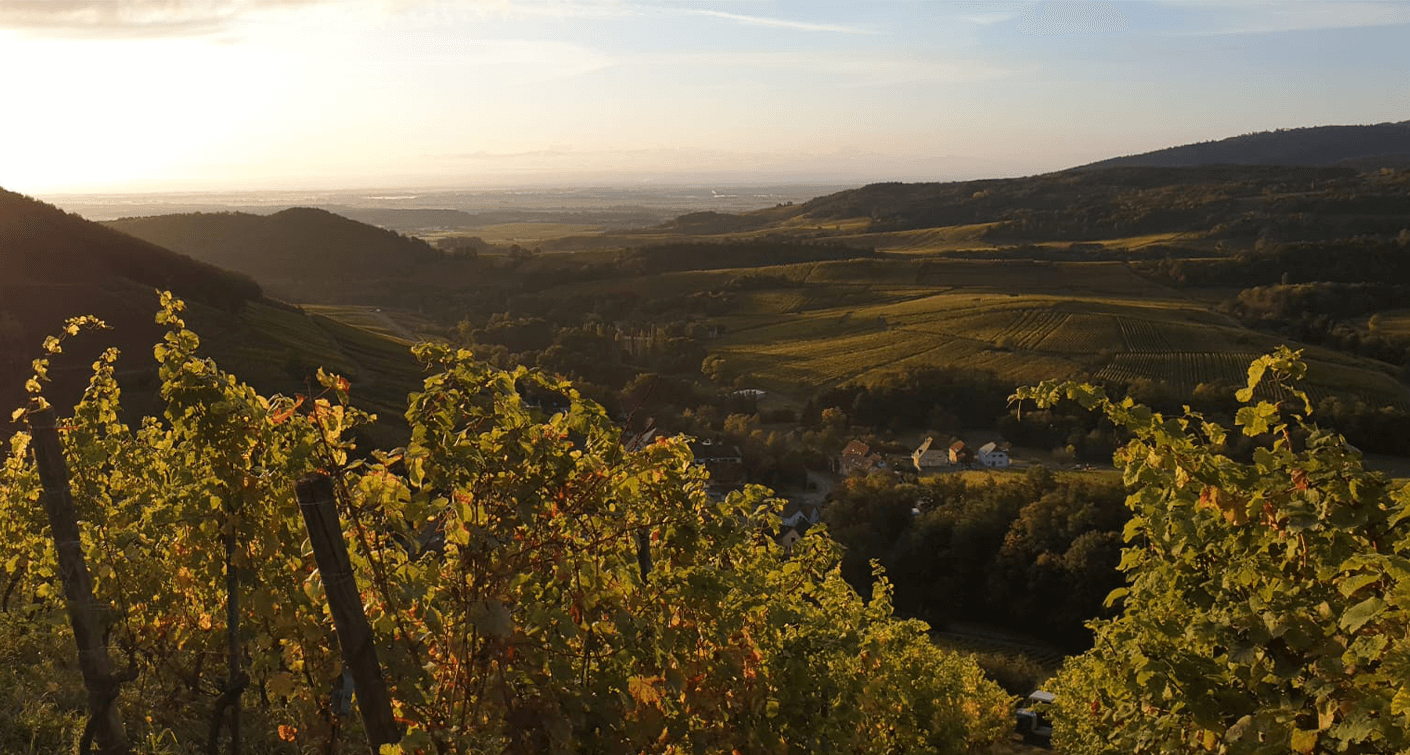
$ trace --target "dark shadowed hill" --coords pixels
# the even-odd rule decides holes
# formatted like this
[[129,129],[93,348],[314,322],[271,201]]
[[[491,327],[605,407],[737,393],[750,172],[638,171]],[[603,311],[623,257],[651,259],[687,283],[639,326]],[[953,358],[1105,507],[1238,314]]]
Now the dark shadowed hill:
[[1317,166],[1350,165],[1363,168],[1410,166],[1410,121],[1369,125],[1326,126],[1286,129],[1241,135],[1220,140],[1177,146],[1136,155],[1113,158],[1086,165],[1080,169],[1120,167],[1188,167],[1219,164],[1244,165],[1294,165]]
[[0,401],[7,414],[22,398],[21,386],[45,336],[59,332],[67,318],[90,313],[106,321],[114,330],[101,336],[82,336],[56,365],[55,373],[63,393],[70,396],[98,350],[98,344],[116,345],[131,357],[126,362],[147,360],[161,331],[153,322],[159,288],[174,291],[212,319],[233,319],[245,302],[262,298],[259,286],[246,278],[80,218],[25,196],[0,189]]
[[[265,298],[253,280],[68,213],[25,196],[0,189],[0,413],[5,418],[25,400],[23,385],[47,335],[59,334],[68,318],[89,313],[107,322],[110,331],[82,334],[68,342],[50,369],[54,382],[45,393],[61,407],[71,406],[86,382],[92,362],[104,347],[115,346],[123,352],[117,369],[129,412],[152,412],[156,379],[152,348],[165,331],[154,323],[159,290],[171,290],[187,302],[187,321],[203,340],[203,351],[265,392],[307,391],[306,380],[315,367],[325,366],[352,379],[354,401],[393,417],[403,408],[406,391],[418,385],[420,372],[404,342],[314,316]],[[5,419],[0,420],[0,438],[15,428]]]
[[439,258],[440,254],[424,242],[318,209],[293,208],[266,216],[241,213],[196,213],[120,219],[104,225],[225,268],[250,275],[274,295],[297,301],[323,300],[327,281],[357,279],[386,281],[405,277],[414,266]]

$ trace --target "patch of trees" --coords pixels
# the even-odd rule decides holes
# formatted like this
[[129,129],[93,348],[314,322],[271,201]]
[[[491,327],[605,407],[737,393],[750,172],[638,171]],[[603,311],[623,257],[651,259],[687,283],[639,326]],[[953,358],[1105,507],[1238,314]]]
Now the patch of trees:
[[1014,386],[987,372],[943,367],[923,367],[890,373],[864,384],[853,382],[824,391],[813,402],[814,412],[833,406],[844,411],[854,424],[897,431],[923,429],[942,431],[967,427],[988,427],[1007,412],[1008,398]]
[[1122,485],[1117,479],[1055,475],[1043,467],[1033,467],[1025,476],[1006,476],[979,481],[960,475],[941,475],[906,484],[887,474],[848,478],[834,493],[834,501],[823,513],[831,535],[847,547],[842,574],[862,591],[872,582],[870,560],[879,560],[894,584],[897,609],[929,621],[979,620],[1030,633],[1038,626],[1051,641],[1074,648],[1087,647],[1091,637],[1082,624],[1102,613],[1102,599],[1122,582],[1116,569],[1121,545],[1120,532],[1127,519]]
[[[609,323],[589,316],[566,326],[538,316],[516,316],[504,311],[491,316],[482,326],[465,319],[448,335],[458,344],[472,349],[478,357],[504,370],[526,364],[574,380],[582,392],[617,413],[637,411],[656,414],[695,405],[699,401],[694,387],[707,353],[703,342],[709,333],[702,323],[678,320],[659,325],[635,326]],[[669,390],[655,390],[669,384]]]
[[[1318,282],[1306,284],[1266,286],[1246,289],[1223,307],[1249,326],[1278,333],[1303,342],[1323,345],[1401,366],[1410,366],[1410,339],[1381,332],[1375,312],[1403,307],[1410,299],[1410,285],[1399,284]],[[1362,324],[1362,320],[1367,314],[1372,316]]]
[[1133,263],[1134,269],[1175,285],[1197,287],[1249,287],[1318,282],[1363,283],[1410,285],[1410,234],[1397,233],[1391,235],[1344,238],[1332,241],[1289,243],[1265,243],[1231,257],[1208,259],[1171,259]]
[[713,211],[701,211],[682,215],[660,226],[659,228],[679,233],[697,235],[709,235],[745,232],[765,227],[773,221],[772,215],[755,213],[738,214],[720,213]]

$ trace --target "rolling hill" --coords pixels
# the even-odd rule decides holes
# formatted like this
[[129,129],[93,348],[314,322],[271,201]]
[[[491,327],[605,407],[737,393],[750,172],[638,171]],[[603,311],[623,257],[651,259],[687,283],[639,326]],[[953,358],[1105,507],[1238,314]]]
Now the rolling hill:
[[1182,145],[1140,154],[1107,159],[1086,165],[1079,169],[1095,169],[1117,167],[1192,167],[1217,164],[1238,165],[1285,165],[1318,166],[1352,165],[1369,168],[1410,166],[1410,121],[1369,125],[1343,125],[1297,128],[1247,134],[1214,141]]
[[[952,368],[987,372],[1013,384],[1063,377],[1160,384],[1177,394],[1237,385],[1249,361],[1283,343],[1308,346],[1311,394],[1410,412],[1405,349],[1396,339],[1397,312],[1387,310],[1372,333],[1366,318],[1374,311],[1286,313],[1299,284],[1406,286],[1410,220],[1410,171],[1223,164],[1193,168],[1118,167],[984,181],[870,185],[740,216],[698,213],[642,231],[560,239],[544,247],[569,252],[536,260],[538,286],[512,294],[497,309],[569,323],[571,307],[621,318],[702,317],[718,334],[704,346],[746,384],[803,399],[828,386],[874,382],[910,368]],[[804,260],[760,253],[751,266],[714,264],[751,245],[761,250],[786,241],[827,249],[848,245],[856,251]],[[669,267],[628,266],[644,250],[692,249]],[[585,263],[586,251],[619,249],[612,275]],[[1263,309],[1233,306],[1241,298]]]
[[0,406],[7,411],[24,401],[23,384],[46,336],[59,332],[69,317],[90,313],[104,320],[112,330],[79,336],[53,364],[50,397],[62,406],[75,400],[86,381],[91,361],[108,345],[122,350],[118,376],[127,394],[129,411],[148,413],[153,407],[155,376],[152,348],[164,330],[153,322],[159,289],[171,290],[188,303],[188,323],[203,337],[203,349],[226,367],[266,392],[307,390],[304,383],[313,366],[324,365],[353,379],[355,400],[372,409],[399,415],[406,392],[418,386],[420,371],[409,353],[407,341],[345,324],[267,299],[255,281],[60,210],[25,196],[0,189]]
[[274,295],[293,301],[323,301],[350,282],[375,281],[381,287],[405,278],[410,270],[439,258],[440,254],[423,241],[317,209],[293,208],[266,216],[243,213],[196,213],[120,219],[104,225],[212,264],[251,276]]

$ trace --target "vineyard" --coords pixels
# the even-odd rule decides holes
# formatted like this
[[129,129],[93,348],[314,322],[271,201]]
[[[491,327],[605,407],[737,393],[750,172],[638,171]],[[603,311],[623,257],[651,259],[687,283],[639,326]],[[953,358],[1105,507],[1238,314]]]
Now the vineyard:
[[[1009,699],[967,658],[935,647],[922,623],[895,619],[884,581],[869,600],[859,597],[839,575],[840,546],[814,531],[785,554],[771,537],[782,503],[757,486],[714,501],[684,442],[673,438],[629,451],[601,407],[581,399],[570,385],[524,370],[500,372],[442,345],[416,348],[430,375],[406,407],[411,443],[393,450],[358,449],[351,439],[370,417],[347,405],[350,382],[320,371],[318,395],[264,397],[198,353],[200,341],[183,323],[180,303],[165,296],[158,321],[170,329],[157,349],[164,411],[133,426],[123,423],[113,350],[100,359],[81,403],[62,421],[42,397],[50,362],[62,361],[66,342],[97,323],[81,319],[47,343],[28,388],[33,399],[0,470],[0,658],[39,657],[0,670],[0,702],[17,704],[0,722],[4,751],[130,753],[244,752],[289,754],[318,752],[451,753],[822,751],[968,753],[1006,736]],[[520,397],[523,389],[562,396],[565,408],[548,416]]]
[[1248,364],[1257,354],[1200,352],[1170,353],[1137,352],[1116,354],[1110,364],[1094,375],[1097,380],[1120,384],[1138,380],[1159,380],[1170,385],[1180,392],[1188,392],[1201,383],[1223,382],[1236,386],[1244,376]]
[[[1277,339],[1242,327],[1196,301],[1174,296],[1114,263],[1002,263],[930,258],[811,263],[770,269],[769,275],[788,279],[788,288],[749,290],[741,312],[715,318],[726,330],[710,349],[763,387],[789,392],[871,378],[905,368],[934,366],[984,370],[1016,384],[1079,376],[1116,383],[1132,380],[1167,382],[1175,391],[1188,391],[1202,383],[1237,382],[1252,355],[1276,348]],[[1410,392],[1372,362],[1312,348],[1307,354],[1311,375],[1308,390],[1314,397],[1343,396],[1376,405],[1410,406]],[[1397,327],[1398,320],[1387,318],[1384,327]]]
[[[1257,355],[1252,353],[1224,352],[1173,352],[1169,353],[1122,353],[1115,355],[1110,363],[1095,374],[1095,380],[1120,384],[1141,380],[1156,381],[1170,386],[1176,391],[1187,394],[1200,384],[1220,383],[1231,386],[1239,384],[1243,380],[1247,364]],[[1410,396],[1402,385],[1385,374],[1343,365],[1333,366],[1326,363],[1312,364],[1304,388],[1314,402],[1335,396],[1350,396],[1374,406],[1391,406],[1410,410]]]

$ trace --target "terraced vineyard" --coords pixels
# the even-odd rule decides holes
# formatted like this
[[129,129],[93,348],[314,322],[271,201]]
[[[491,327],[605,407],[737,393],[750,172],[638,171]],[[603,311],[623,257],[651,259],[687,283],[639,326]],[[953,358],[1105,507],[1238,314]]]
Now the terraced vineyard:
[[[795,392],[855,380],[866,382],[902,368],[934,366],[984,370],[1019,384],[1072,376],[1121,383],[1136,380],[1162,381],[1183,392],[1205,382],[1242,383],[1250,360],[1277,347],[1279,340],[1241,327],[1198,302],[1132,277],[1123,267],[1105,263],[1009,264],[905,259],[815,263],[800,269],[778,268],[779,275],[793,282],[786,288],[751,291],[750,315],[720,318],[728,332],[711,346],[763,387]],[[1308,387],[1314,398],[1339,394],[1379,405],[1410,406],[1410,391],[1372,362],[1312,348],[1307,355],[1311,369]]]
[[1119,329],[1127,350],[1134,352],[1168,352],[1173,351],[1173,347],[1160,326],[1148,320],[1122,317],[1116,320]]
[[1120,331],[1115,318],[1109,315],[1099,314],[1075,313],[1070,315],[1038,344],[1039,349],[1066,353],[1085,354],[1096,353],[1109,348],[1120,339]]
[[999,332],[997,336],[997,343],[1023,349],[1034,349],[1069,318],[1069,314],[1049,309],[1026,309],[1021,311],[1012,324]]
[[1249,352],[1164,352],[1143,351],[1116,354],[1110,363],[1093,376],[1098,380],[1122,383],[1137,380],[1161,380],[1187,393],[1198,384],[1222,381],[1237,385],[1245,379],[1248,364],[1260,354]]

